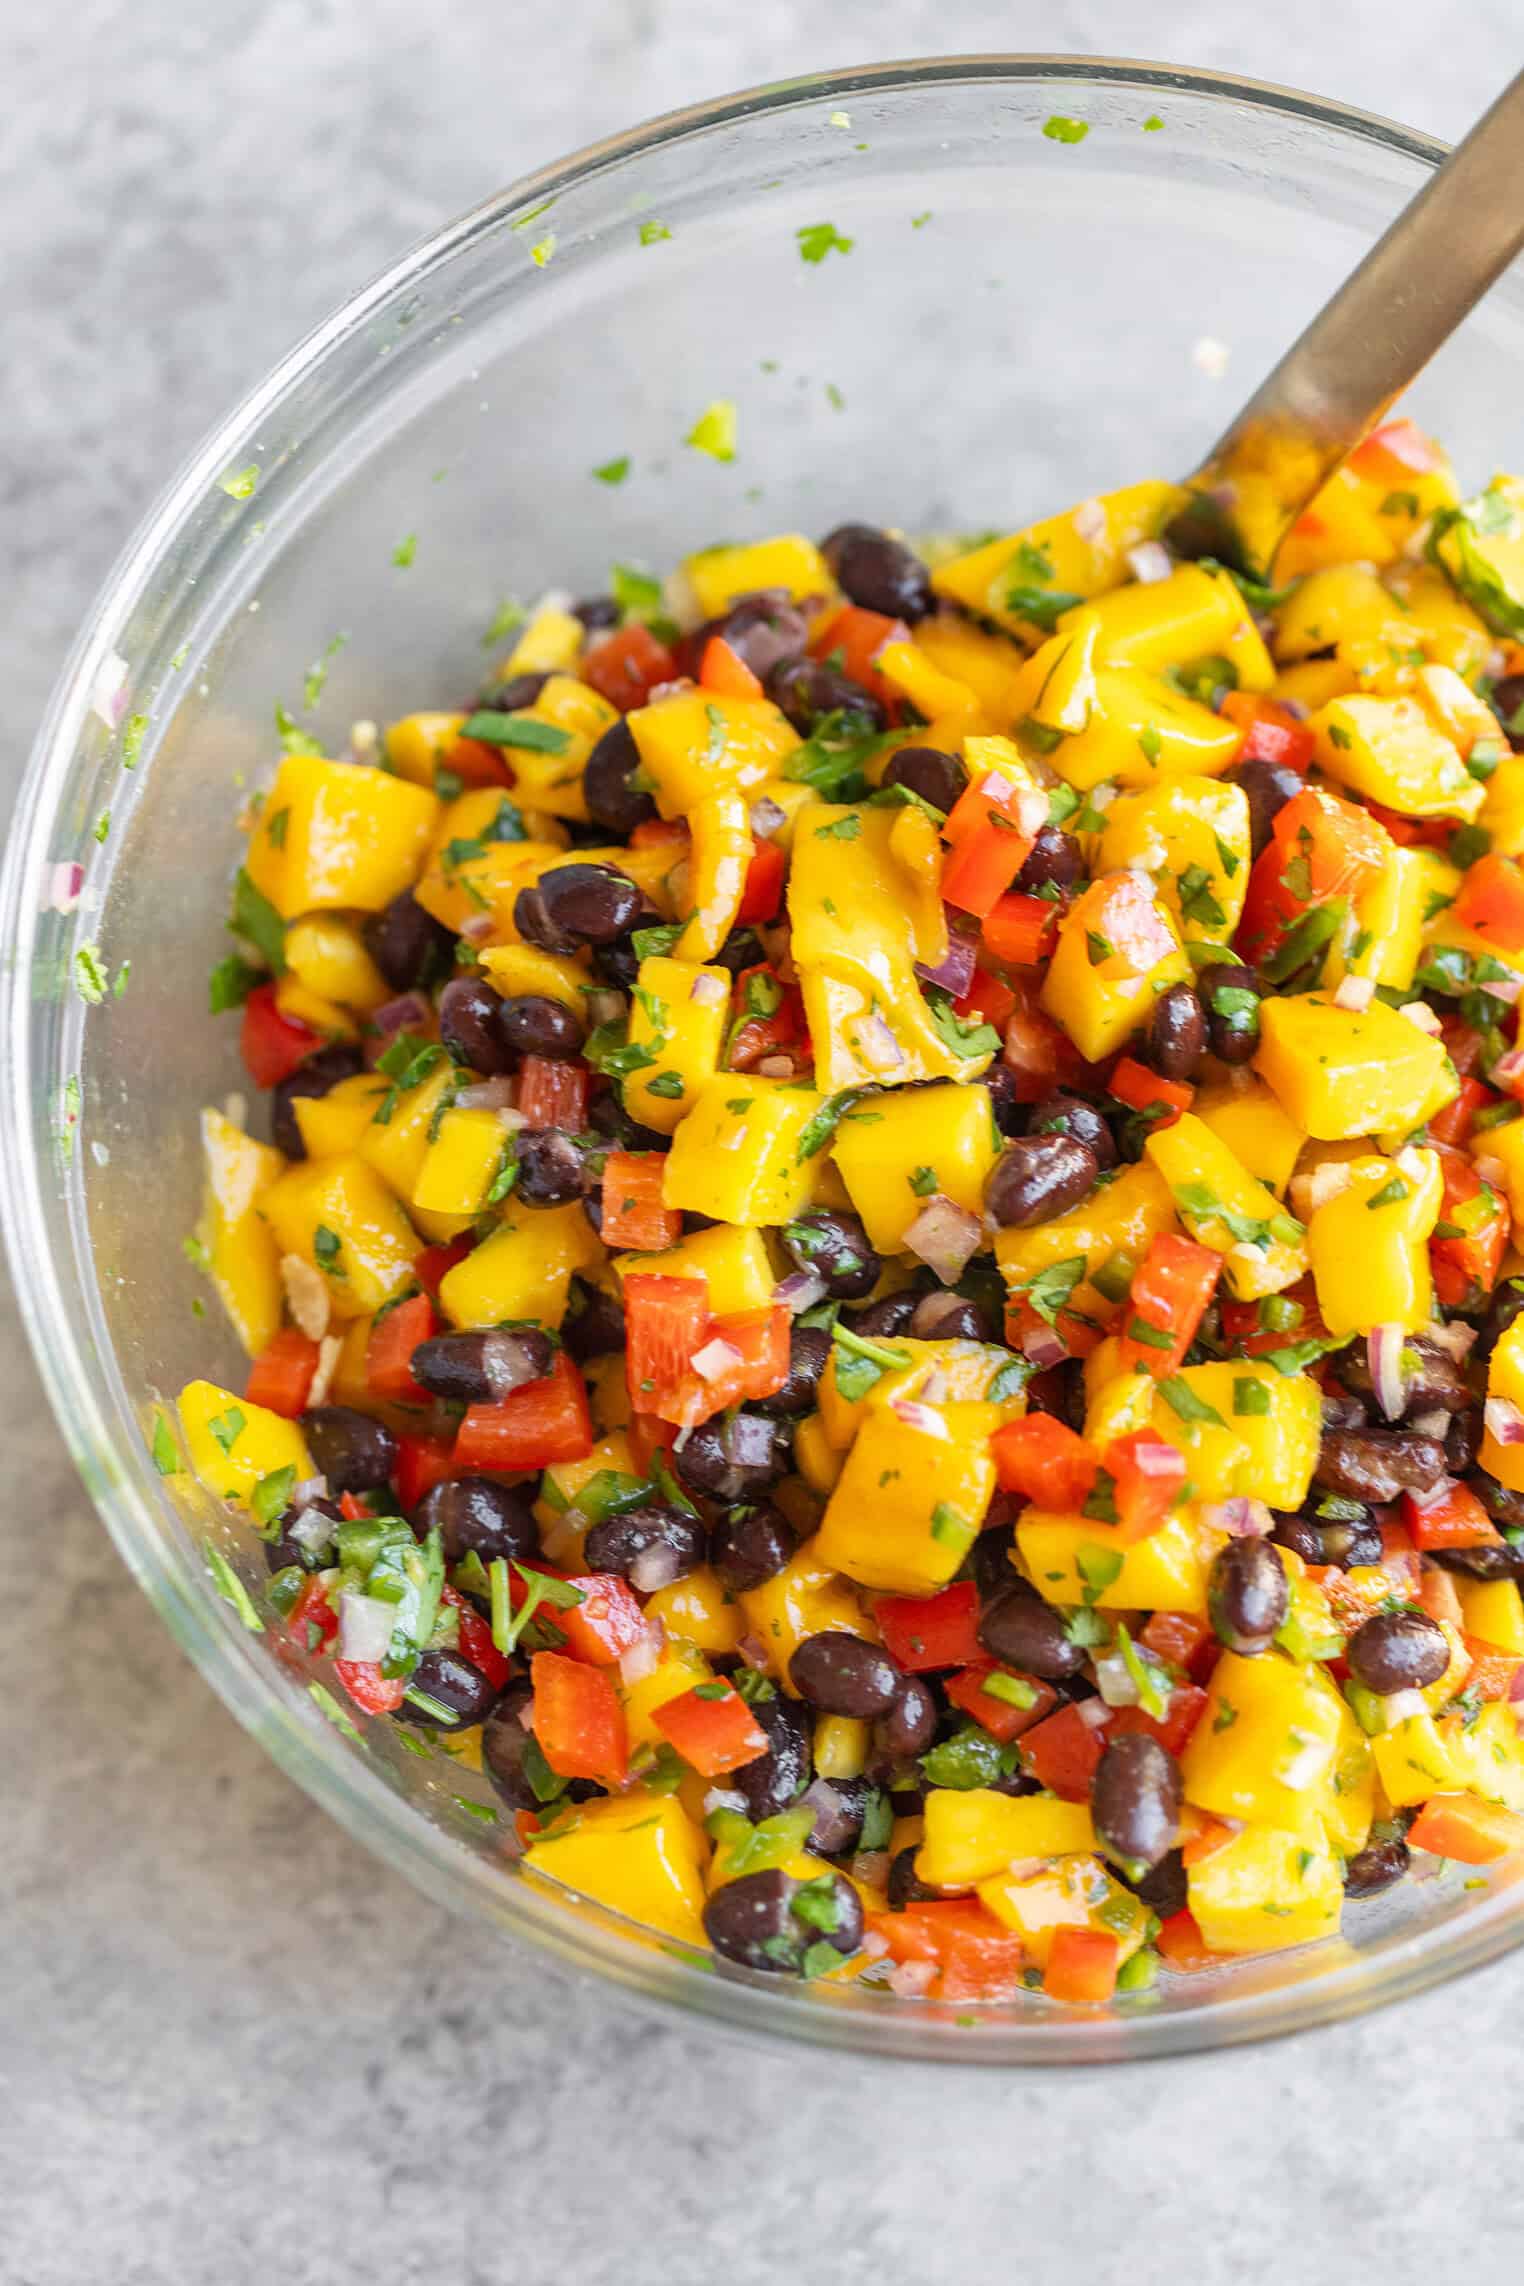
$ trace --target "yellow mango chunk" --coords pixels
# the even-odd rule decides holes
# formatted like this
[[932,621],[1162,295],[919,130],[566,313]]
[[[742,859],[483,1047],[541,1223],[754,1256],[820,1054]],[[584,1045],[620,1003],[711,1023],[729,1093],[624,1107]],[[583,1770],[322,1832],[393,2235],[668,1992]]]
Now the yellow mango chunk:
[[697,690],[684,690],[632,711],[626,718],[661,813],[667,818],[685,818],[698,802],[719,791],[751,794],[764,779],[778,774],[787,757],[800,745],[800,738],[781,711],[768,700],[719,697]]
[[704,619],[720,617],[738,597],[769,589],[783,589],[793,600],[827,600],[835,593],[835,583],[816,545],[799,533],[786,533],[761,541],[708,548],[687,558],[682,568]]
[[310,914],[292,924],[285,934],[284,949],[288,972],[309,991],[354,1013],[368,1014],[393,996],[392,989],[371,958],[360,930],[351,922],[333,913]]
[[1517,859],[1524,855],[1524,756],[1510,755],[1500,762],[1486,785],[1478,823],[1489,833],[1492,850],[1500,855]]
[[1020,690],[1026,656],[1012,640],[977,628],[961,618],[948,614],[923,619],[914,628],[913,643],[943,674],[970,690],[983,712],[1003,730],[1012,727],[1026,709],[1021,705]]
[[933,1196],[939,1196],[976,1215],[982,1214],[985,1185],[1002,1149],[985,1090],[943,1083],[904,1094],[873,1097],[845,1116],[834,1138],[834,1159],[876,1251],[894,1253],[904,1246],[906,1234]]
[[712,1680],[714,1670],[697,1645],[685,1642],[668,1642],[656,1667],[633,1684],[626,1684],[616,1673],[615,1679],[625,1716],[631,1752],[643,1746],[660,1747],[664,1736],[654,1719],[657,1710],[701,1683]]
[[818,1122],[825,1098],[808,1086],[741,1073],[719,1073],[703,1086],[677,1130],[664,1172],[663,1197],[669,1207],[736,1224],[779,1225],[797,1215],[816,1195],[827,1137]]
[[1514,1655],[1524,1657],[1524,1602],[1517,1581],[1510,1579],[1483,1581],[1457,1576],[1454,1582],[1461,1601],[1465,1632],[1468,1636]]
[[1186,942],[1228,942],[1241,917],[1251,860],[1250,820],[1247,797],[1239,785],[1197,776],[1183,776],[1147,791],[1121,795],[1106,812],[1095,867],[1103,874],[1131,867],[1147,872]]
[[354,1040],[358,1035],[358,1027],[347,1009],[312,992],[292,974],[286,973],[275,981],[275,1001],[279,1012],[293,1022],[304,1024],[332,1040]]
[[1349,1184],[1314,1210],[1308,1228],[1308,1250],[1321,1314],[1330,1334],[1338,1338],[1368,1333],[1379,1324],[1398,1324],[1415,1333],[1427,1325],[1432,1309],[1432,1285],[1427,1243],[1440,1214],[1444,1180],[1438,1155],[1432,1150],[1411,1148],[1397,1160],[1378,1156],[1360,1157],[1349,1162]]
[[491,1189],[513,1157],[513,1142],[495,1112],[484,1108],[451,1108],[444,1113],[434,1140],[429,1143],[413,1189],[413,1206],[428,1213],[456,1220],[463,1229],[487,1206]]
[[391,1085],[383,1073],[361,1072],[339,1082],[322,1097],[295,1097],[291,1104],[307,1157],[316,1160],[356,1151]]
[[794,1465],[805,1486],[822,1503],[841,1476],[844,1450],[833,1443],[820,1416],[814,1413],[801,1420],[795,1432]]
[[443,1050],[412,1087],[384,1095],[357,1145],[360,1158],[377,1172],[399,1199],[411,1201],[429,1146],[431,1132],[452,1100],[459,1078],[455,1067]]
[[553,603],[543,603],[535,610],[519,632],[499,671],[502,680],[530,673],[552,673],[571,670],[579,658],[587,631],[573,613]]
[[1057,1858],[1050,1867],[1038,1873],[998,1875],[977,1884],[977,1896],[993,1915],[1021,1937],[1024,1960],[1034,1968],[1045,1968],[1060,1928],[1095,1928],[1116,1938],[1123,1961],[1142,1945],[1149,1912],[1140,1899],[1116,1880],[1097,1855],[1082,1852]]
[[1382,1789],[1394,1808],[1410,1807],[1428,1799],[1434,1793],[1459,1789],[1462,1783],[1444,1740],[1429,1713],[1411,1715],[1369,1741]]
[[1236,671],[1238,687],[1254,692],[1269,689],[1275,670],[1240,590],[1227,572],[1184,563],[1162,581],[1124,585],[1060,618],[1059,632],[1072,630],[1082,612],[1096,627],[1096,659],[1099,666],[1126,668],[1156,675],[1210,656],[1225,657]]
[[1462,1788],[1481,1798],[1514,1811],[1524,1811],[1524,1752],[1519,1737],[1517,1711],[1513,1705],[1493,1702],[1485,1704],[1472,1722],[1460,1714],[1441,1716],[1437,1726]]
[[663,1935],[696,1946],[703,1945],[704,1868],[708,1854],[705,1836],[674,1797],[654,1797],[639,1789],[633,1795],[588,1803],[577,1810],[574,1825],[532,1842],[524,1855],[525,1868]]
[[1095,675],[1096,622],[1082,613],[1076,625],[1065,633],[1053,635],[1032,654],[1021,673],[1015,692],[1017,721],[1030,728],[1072,735],[1085,730],[1096,709],[1098,697]]
[[1302,1832],[1252,1825],[1191,1866],[1188,1877],[1189,1909],[1207,1946],[1216,1953],[1236,1954],[1278,1951],[1338,1933],[1343,1902],[1342,1867],[1329,1848],[1307,1839]]
[[1189,497],[1181,487],[1165,482],[1151,481],[1129,486],[954,557],[932,570],[934,592],[1036,643],[1053,628],[1056,613],[1069,602],[1098,596],[1119,585],[1128,575],[1127,552],[1144,541],[1156,538]]
[[[1497,1341],[1488,1364],[1487,1396],[1524,1414],[1524,1320],[1516,1320]],[[1485,1430],[1480,1456],[1481,1468],[1509,1488],[1524,1491],[1524,1443],[1502,1443],[1490,1427]]]
[[512,712],[494,736],[513,775],[515,803],[557,818],[586,821],[588,814],[582,788],[583,770],[595,744],[619,719],[618,710],[598,692],[569,673],[553,672],[531,705]]
[[1072,1307],[1104,1321],[1113,1306],[1089,1282],[1114,1252],[1124,1252],[1140,1262],[1154,1237],[1176,1229],[1176,1215],[1169,1186],[1147,1160],[1123,1168],[1116,1179],[1064,1214],[1028,1228],[1001,1228],[995,1237],[995,1254],[1012,1299],[1029,1289],[1035,1279],[1054,1284],[1054,1275],[1077,1263],[1083,1264],[1069,1298]]
[[260,1479],[293,1466],[298,1483],[314,1475],[313,1462],[298,1424],[207,1381],[190,1382],[180,1393],[177,1406],[187,1457],[194,1475],[211,1494],[241,1507],[249,1507]]
[[654,1592],[646,1601],[647,1615],[664,1625],[670,1642],[687,1642],[703,1653],[726,1656],[734,1653],[746,1629],[739,1602],[729,1595],[710,1566],[704,1565],[677,1581]]
[[1252,1496],[1279,1510],[1296,1511],[1307,1497],[1321,1436],[1319,1391],[1305,1375],[1285,1376],[1255,1360],[1232,1360],[1185,1367],[1162,1384],[1133,1373],[1103,1381],[1087,1409],[1086,1434],[1101,1444],[1146,1425],[1183,1450],[1197,1498],[1207,1502]]
[[716,1227],[687,1234],[672,1248],[657,1252],[632,1252],[614,1257],[613,1267],[621,1282],[626,1276],[648,1274],[680,1279],[703,1279],[708,1287],[711,1314],[725,1316],[768,1307],[778,1280],[761,1233],[758,1229]]
[[691,848],[685,923],[673,953],[685,963],[711,960],[724,944],[738,914],[755,845],[751,828],[749,805],[737,791],[721,790],[696,803],[688,814]]
[[1278,661],[1298,661],[1342,643],[1378,640],[1389,633],[1400,638],[1406,635],[1400,603],[1364,563],[1352,562],[1316,569],[1301,579],[1274,615],[1273,651]]
[[885,1354],[900,1362],[890,1366],[859,1397],[844,1396],[838,1374],[840,1352],[834,1345],[817,1388],[818,1415],[828,1440],[835,1449],[844,1453],[854,1441],[867,1409],[881,1407],[896,1398],[917,1398],[934,1375],[942,1398],[967,1405],[984,1404],[991,1408],[991,1432],[1006,1419],[1021,1417],[1026,1408],[1024,1391],[1014,1385],[1021,1377],[1008,1350],[968,1340],[927,1340],[900,1335],[879,1344]]
[[1375,984],[1409,990],[1422,955],[1427,926],[1459,889],[1460,874],[1439,852],[1425,847],[1392,844],[1381,873],[1358,897],[1352,914],[1330,944],[1324,967],[1324,984],[1333,991],[1346,974],[1370,978]]
[[257,1355],[274,1337],[282,1322],[283,1298],[278,1251],[268,1227],[257,1211],[257,1201],[282,1172],[286,1162],[279,1151],[250,1137],[216,1109],[202,1111],[203,1207],[197,1233],[206,1251],[208,1271],[237,1336],[249,1356]]
[[1151,1132],[1144,1151],[1170,1189],[1176,1211],[1192,1238],[1223,1256],[1226,1281],[1235,1298],[1249,1301],[1292,1285],[1306,1272],[1307,1255],[1302,1226],[1284,1212],[1272,1192],[1247,1171],[1218,1133],[1189,1111],[1168,1127]]
[[[1105,667],[1095,670],[1095,701],[1084,728],[1062,740],[1051,756],[1053,767],[1074,787],[1084,792],[1112,779],[1128,787],[1149,787],[1182,775],[1215,776],[1227,768],[1241,744],[1241,733],[1235,724],[1141,668]],[[1083,634],[1082,615],[1076,615],[1075,634]]]
[[686,959],[651,956],[642,961],[630,1012],[628,1042],[651,1059],[624,1078],[624,1102],[632,1117],[659,1132],[672,1134],[716,1076],[730,1011],[731,978],[724,968],[696,964]]
[[1474,820],[1483,806],[1485,786],[1468,773],[1454,741],[1436,726],[1414,698],[1348,695],[1331,700],[1309,723],[1317,737],[1317,763],[1328,779],[1403,815]]
[[524,943],[485,947],[480,954],[481,967],[491,985],[505,998],[533,995],[558,1001],[585,1023],[587,1003],[586,994],[592,982],[590,973],[575,957],[553,954]]
[[1279,1197],[1285,1192],[1306,1137],[1285,1112],[1266,1086],[1246,1071],[1237,1075],[1244,1085],[1229,1079],[1198,1088],[1194,1106],[1195,1115],[1227,1148],[1246,1171]]
[[510,1215],[479,1246],[446,1274],[440,1286],[440,1306],[453,1325],[464,1328],[490,1327],[506,1320],[532,1320],[553,1330],[559,1329],[566,1310],[572,1274],[598,1267],[603,1252],[579,1204],[514,1209],[510,1198]]
[[384,770],[304,755],[285,756],[261,807],[249,843],[246,864],[253,883],[286,920],[328,907],[378,912],[416,881],[439,810],[434,794]]
[[1486,1136],[1486,1153],[1502,1165],[1507,1196],[1515,1227],[1524,1228],[1524,1121],[1515,1120],[1489,1131]]
[[1327,1784],[1336,1762],[1346,1710],[1337,1690],[1317,1665],[1299,1666],[1274,1649],[1250,1658],[1224,1651],[1210,1679],[1207,1704],[1181,1758],[1185,1800],[1216,1814],[1299,1832],[1305,1825],[1308,1804]]
[[793,1653],[806,1638],[818,1632],[838,1631],[877,1641],[879,1631],[866,1615],[849,1581],[821,1553],[818,1537],[805,1542],[785,1568],[759,1588],[745,1592],[739,1599],[749,1633],[754,1634],[767,1650],[775,1677],[787,1696],[798,1697],[789,1673]]
[[1188,980],[1191,972],[1171,915],[1137,874],[1118,872],[1099,877],[1065,914],[1042,990],[1041,1005],[1065,1030],[1086,1061],[1097,1062],[1117,1051],[1134,1031],[1147,1023],[1157,997],[1175,983]]
[[1185,1513],[1175,1513],[1145,1539],[1122,1548],[1108,1529],[1085,1518],[1028,1507],[1016,1526],[1016,1548],[1022,1568],[1046,1601],[1065,1606],[1090,1604],[1102,1609],[1205,1612],[1208,1565],[1221,1538],[1203,1533]]
[[272,1229],[280,1254],[298,1254],[324,1276],[334,1316],[345,1320],[375,1312],[407,1283],[421,1244],[405,1212],[369,1164],[356,1153],[332,1159],[302,1163],[289,1169],[261,1196],[260,1211]]
[[961,1790],[934,1788],[925,1796],[924,1837],[914,1866],[918,1878],[933,1888],[951,1891],[967,1890],[1007,1869],[1013,1861],[1095,1851],[1096,1843],[1090,1808],[1086,1803],[1069,1802],[1044,1793],[1015,1798],[983,1787]]
[[[1290,1117],[1313,1138],[1326,1141],[1350,1139],[1388,1130],[1406,1132],[1423,1116],[1450,1066],[1442,1042],[1378,1000],[1361,1012],[1337,1007],[1330,996],[1315,992],[1268,999],[1262,1006],[1260,1044],[1253,1062]],[[1453,1070],[1442,1102],[1456,1092]]]
[[899,1594],[928,1595],[954,1577],[977,1534],[995,1488],[994,1468],[987,1445],[992,1423],[988,1407],[900,1400],[868,1411],[829,1501],[814,1546],[820,1560],[861,1584]]

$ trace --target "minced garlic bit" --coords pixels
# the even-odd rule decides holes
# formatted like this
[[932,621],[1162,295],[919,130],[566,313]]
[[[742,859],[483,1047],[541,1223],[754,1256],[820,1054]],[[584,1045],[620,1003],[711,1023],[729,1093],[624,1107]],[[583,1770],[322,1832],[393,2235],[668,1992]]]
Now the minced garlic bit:
[[342,1339],[331,1334],[320,1341],[318,1362],[307,1400],[307,1410],[326,1404],[333,1377],[342,1349]]
[[292,1317],[301,1332],[310,1339],[321,1342],[327,1333],[330,1317],[330,1296],[326,1281],[321,1273],[301,1256],[289,1252],[280,1259],[280,1270],[287,1303]]

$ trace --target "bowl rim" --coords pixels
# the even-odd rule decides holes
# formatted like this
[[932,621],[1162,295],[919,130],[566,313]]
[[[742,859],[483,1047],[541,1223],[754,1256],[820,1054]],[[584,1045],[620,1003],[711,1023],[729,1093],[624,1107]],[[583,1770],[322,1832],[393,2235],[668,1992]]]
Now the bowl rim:
[[0,927],[8,953],[0,1010],[0,1164],[0,1211],[21,1319],[66,1447],[124,1562],[210,1687],[286,1773],[354,1838],[437,1901],[461,1912],[469,1905],[573,1970],[595,1971],[614,1993],[663,2010],[674,2003],[739,2033],[916,2061],[995,2066],[1137,2060],[1269,2037],[1340,2019],[1477,1968],[1524,1941],[1524,1919],[1503,1890],[1481,1901],[1447,1943],[1416,1930],[1291,1982],[1211,1998],[1194,2011],[1119,2019],[1045,2013],[976,2022],[917,2006],[822,2007],[817,1988],[767,1986],[712,1973],[681,1951],[659,1969],[616,1914],[571,1912],[530,1881],[505,1881],[500,1866],[453,1843],[337,1740],[313,1709],[277,1709],[267,1673],[232,1616],[184,1596],[150,1527],[151,1502],[122,1461],[100,1374],[50,1248],[44,1194],[49,1149],[41,1143],[28,1022],[38,921],[37,896],[63,781],[87,722],[98,678],[167,549],[234,453],[307,375],[390,301],[524,209],[633,157],[742,120],[860,96],[958,83],[1088,86],[1210,98],[1289,116],[1434,167],[1446,145],[1376,114],[1258,79],[1132,59],[1033,53],[973,54],[877,63],[770,82],[666,112],[537,168],[421,238],[310,330],[201,439],[143,516],[99,588],[53,687],[17,797],[0,886]]

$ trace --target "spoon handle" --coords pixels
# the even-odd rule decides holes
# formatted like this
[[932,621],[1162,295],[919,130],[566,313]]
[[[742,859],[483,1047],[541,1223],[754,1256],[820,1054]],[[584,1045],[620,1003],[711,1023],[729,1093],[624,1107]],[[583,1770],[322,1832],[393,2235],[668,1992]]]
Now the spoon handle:
[[1524,76],[1521,71],[1288,350],[1217,443],[1191,486],[1216,492],[1234,527],[1246,568],[1267,571],[1280,537],[1328,475],[1407,387],[1524,245]]

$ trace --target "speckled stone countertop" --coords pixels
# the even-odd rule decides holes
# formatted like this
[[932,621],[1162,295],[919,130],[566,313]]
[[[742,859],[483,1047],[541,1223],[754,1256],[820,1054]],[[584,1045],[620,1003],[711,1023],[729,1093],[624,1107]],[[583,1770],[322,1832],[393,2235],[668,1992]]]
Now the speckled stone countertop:
[[[1345,2277],[1517,2286],[1524,2229],[1518,2058],[1524,2051],[1524,1958],[1375,2018],[1272,2046],[1151,2068],[991,2079],[740,2047],[625,2008],[512,1952],[473,1957],[460,1928],[376,1866],[264,1760],[174,1648],[120,1565],[63,1456],[6,1294],[0,1294],[0,1376],[10,1491],[0,1558],[8,1720],[0,1793],[0,2286],[305,2286],[331,2280],[652,2286],[1087,2276],[1142,2286]],[[553,13],[467,1],[343,0],[87,0],[75,8],[12,10],[0,43],[7,112],[0,231],[9,351],[0,456],[9,593],[0,626],[0,811],[6,808],[47,687],[94,586],[161,479],[225,404],[319,315],[422,231],[531,165],[643,115],[748,82],[889,55],[1017,47],[1162,55],[1327,90],[1441,133],[1459,131],[1518,61],[1516,0],[1477,0],[1445,19],[1413,0],[1284,1],[1274,11],[1118,0],[845,0],[744,12],[686,0],[571,0]]]

